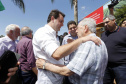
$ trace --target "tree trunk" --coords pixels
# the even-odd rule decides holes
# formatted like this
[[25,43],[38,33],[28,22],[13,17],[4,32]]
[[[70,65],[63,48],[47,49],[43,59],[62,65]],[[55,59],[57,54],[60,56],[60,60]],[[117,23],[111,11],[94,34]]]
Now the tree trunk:
[[74,0],[74,19],[77,24],[78,24],[78,0]]

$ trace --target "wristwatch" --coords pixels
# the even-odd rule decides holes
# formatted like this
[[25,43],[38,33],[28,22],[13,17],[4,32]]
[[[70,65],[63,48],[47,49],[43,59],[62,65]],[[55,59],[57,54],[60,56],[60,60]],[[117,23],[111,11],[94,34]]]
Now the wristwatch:
[[42,66],[42,69],[45,69],[46,62],[47,64],[48,62],[46,59],[45,62]]

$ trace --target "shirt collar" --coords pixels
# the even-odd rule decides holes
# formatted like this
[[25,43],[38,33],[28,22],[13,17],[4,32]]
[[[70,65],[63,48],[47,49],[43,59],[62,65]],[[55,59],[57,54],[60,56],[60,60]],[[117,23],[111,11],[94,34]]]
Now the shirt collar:
[[[72,35],[70,34],[68,34],[68,37],[72,37]],[[79,37],[77,35],[74,37]]]
[[68,34],[68,37],[71,37],[71,34]]
[[108,31],[105,32],[112,33],[117,32],[118,31],[120,27],[118,25],[117,29],[112,32]]
[[117,26],[117,29],[112,32],[117,32],[119,30],[119,26]]
[[56,35],[56,31],[50,26],[47,24],[44,26],[47,27],[51,33],[52,32],[55,36]]
[[22,38],[27,38],[31,39],[31,38],[26,36],[22,36]]
[[92,33],[87,36],[96,36],[96,34],[94,33]]
[[13,42],[17,43],[18,41],[19,40],[14,40],[14,41],[11,39],[6,35],[5,37],[7,42]]
[[117,32],[121,29],[120,28],[118,25],[117,29],[112,32],[106,31],[105,33],[108,35],[112,33]]

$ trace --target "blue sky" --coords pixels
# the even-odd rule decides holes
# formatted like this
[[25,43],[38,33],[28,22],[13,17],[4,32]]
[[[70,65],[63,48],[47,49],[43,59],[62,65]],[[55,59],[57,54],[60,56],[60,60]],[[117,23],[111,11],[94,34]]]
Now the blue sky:
[[[5,29],[7,25],[12,24],[16,24],[20,26],[21,29],[24,26],[26,26],[30,27],[33,31],[34,32],[39,28],[47,24],[47,18],[49,14],[52,9],[57,9],[61,11],[66,15],[64,19],[64,26],[63,26],[58,34],[60,35],[68,31],[67,26],[67,22],[71,20],[74,20],[74,8],[71,9],[71,5],[69,0],[55,0],[53,4],[52,5],[51,0],[24,0],[25,6],[25,13],[16,6],[12,1],[13,0],[1,0],[5,8],[5,10],[4,11],[0,11],[0,35],[5,35]],[[81,19],[89,14],[109,1],[110,0],[78,0],[78,20],[82,20]]]

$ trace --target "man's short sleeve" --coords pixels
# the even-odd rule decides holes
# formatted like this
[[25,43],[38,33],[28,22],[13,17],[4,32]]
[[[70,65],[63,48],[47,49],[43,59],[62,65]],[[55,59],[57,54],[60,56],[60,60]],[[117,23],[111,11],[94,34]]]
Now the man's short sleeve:
[[48,55],[49,56],[51,57],[54,52],[59,46],[55,41],[50,41],[50,43],[49,44],[45,46],[44,50]]
[[[53,53],[59,46],[59,41],[55,39],[57,38],[50,35],[46,34],[40,36],[39,36],[38,35],[37,39],[40,49],[44,51],[47,55],[47,56],[51,57]],[[41,38],[41,39],[40,40],[40,38]]]

